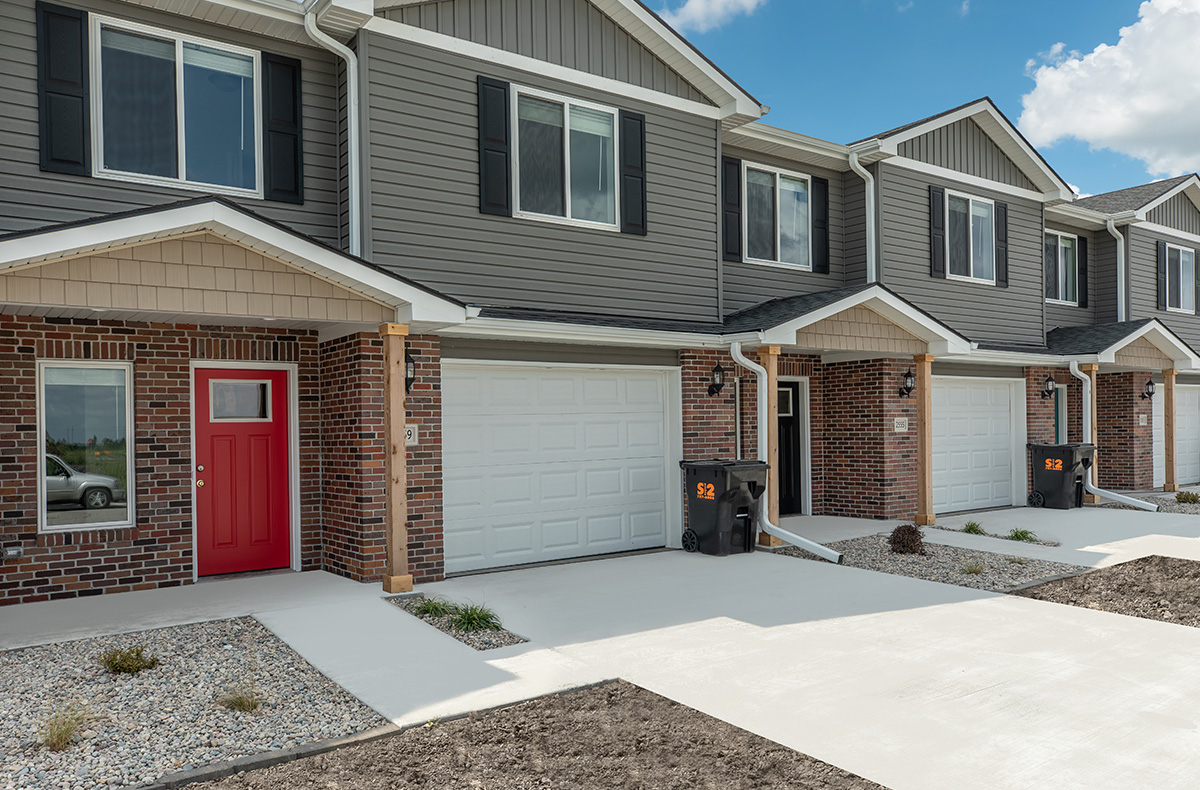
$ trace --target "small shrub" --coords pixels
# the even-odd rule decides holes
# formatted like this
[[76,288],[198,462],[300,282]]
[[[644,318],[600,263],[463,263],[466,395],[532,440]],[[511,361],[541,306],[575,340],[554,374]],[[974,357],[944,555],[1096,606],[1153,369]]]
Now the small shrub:
[[1031,530],[1020,528],[1013,528],[1007,536],[1008,539],[1016,541],[1027,542],[1037,542],[1037,535]]
[[423,598],[413,605],[412,611],[418,616],[427,617],[442,617],[454,614],[458,607],[453,603],[439,596],[432,598]]
[[980,575],[986,570],[985,565],[979,561],[969,561],[961,569],[962,573],[970,575]]
[[502,630],[501,620],[495,612],[485,606],[473,604],[459,605],[451,616],[451,625],[461,631]]
[[88,709],[83,703],[71,702],[57,708],[50,714],[42,725],[40,742],[42,746],[52,751],[62,751],[66,749],[73,743],[77,733],[87,722],[90,716]]
[[252,680],[247,680],[229,686],[217,699],[218,704],[228,709],[244,712],[254,712],[262,705],[262,700]]
[[927,551],[923,541],[924,534],[921,528],[914,524],[905,524],[895,528],[889,536],[889,545],[893,553],[926,555]]
[[102,654],[99,659],[100,664],[112,674],[136,674],[145,669],[150,669],[158,666],[159,660],[156,656],[146,653],[146,646],[139,645],[121,649],[114,648]]
[[967,522],[964,526],[961,531],[965,533],[977,535],[985,535],[986,532],[978,522],[972,520]]
[[1183,504],[1195,504],[1200,503],[1200,493],[1192,491],[1181,491],[1176,494],[1176,502]]
[[1011,564],[1024,565],[1028,564],[1028,560],[1024,558],[1012,556],[1009,556],[1004,559]]

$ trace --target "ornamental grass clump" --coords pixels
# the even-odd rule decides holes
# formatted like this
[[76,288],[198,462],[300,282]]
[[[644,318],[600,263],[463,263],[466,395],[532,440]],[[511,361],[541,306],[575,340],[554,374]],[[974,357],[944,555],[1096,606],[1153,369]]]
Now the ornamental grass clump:
[[1176,494],[1176,501],[1181,504],[1195,504],[1200,503],[1200,493],[1192,491],[1181,491]]
[[80,702],[69,702],[53,710],[43,723],[41,728],[39,741],[42,746],[52,751],[62,751],[68,748],[74,741],[77,734],[85,725],[90,717],[89,711],[86,705]]
[[979,535],[985,535],[986,533],[979,522],[971,520],[967,522],[963,527],[961,531],[968,534]]
[[1010,540],[1024,542],[1037,542],[1038,538],[1034,532],[1030,530],[1021,528],[1013,528],[1006,537]]
[[229,686],[217,699],[217,703],[223,707],[232,710],[252,713],[258,710],[262,703],[262,699],[252,679],[247,679]]
[[927,551],[923,540],[924,536],[923,530],[915,524],[905,524],[895,528],[890,535],[888,540],[892,553],[926,555]]
[[494,611],[485,606],[473,604],[458,605],[451,616],[450,623],[454,628],[467,632],[487,630],[498,631],[503,628],[500,618]]
[[442,597],[438,596],[433,598],[423,598],[412,605],[412,612],[417,615],[423,617],[444,617],[454,614],[457,609],[455,604]]
[[983,574],[987,567],[981,561],[968,561],[961,569],[962,573],[969,575],[979,575]]
[[109,672],[115,674],[136,674],[142,670],[155,668],[160,660],[155,656],[146,652],[147,648],[143,645],[136,645],[125,648],[114,648],[103,653],[98,659],[100,664]]

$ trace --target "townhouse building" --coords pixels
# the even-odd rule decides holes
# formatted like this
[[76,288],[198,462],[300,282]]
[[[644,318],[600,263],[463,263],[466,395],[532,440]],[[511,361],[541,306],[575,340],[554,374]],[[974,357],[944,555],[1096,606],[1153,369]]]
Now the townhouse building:
[[[10,122],[0,131],[0,549],[0,602],[12,603],[191,583],[204,576],[279,568],[324,569],[397,591],[456,572],[678,545],[684,521],[680,459],[765,456],[771,464],[767,516],[839,515],[934,522],[941,512],[1025,505],[1031,491],[1026,442],[1096,441],[1101,486],[1168,490],[1200,481],[1200,362],[1194,249],[1200,241],[1200,181],[1192,175],[1081,200],[987,98],[844,145],[764,124],[765,107],[637,0],[144,0],[17,0],[5,4],[0,70]],[[1095,436],[1081,435],[1086,409]]]

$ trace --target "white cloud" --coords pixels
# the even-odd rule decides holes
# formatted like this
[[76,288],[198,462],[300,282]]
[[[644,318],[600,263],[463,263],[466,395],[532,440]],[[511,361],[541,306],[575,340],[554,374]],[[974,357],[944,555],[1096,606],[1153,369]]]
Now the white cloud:
[[719,27],[734,17],[741,14],[751,14],[768,0],[685,0],[684,4],[673,10],[667,9],[661,12],[662,18],[675,29],[684,32],[704,33],[712,29]]
[[970,11],[971,0],[963,0],[960,7],[960,14],[964,17],[968,15]]
[[1082,192],[1076,185],[1068,182],[1069,187],[1076,197],[1081,199],[1093,196],[1092,193],[1086,193]]
[[1027,71],[1036,83],[1034,89],[1023,97],[1023,109],[1018,125],[1034,146],[1049,146],[1068,137],[1084,141],[1093,149],[1109,149],[1143,161],[1149,174],[1171,176],[1200,169],[1200,59],[1196,55],[1196,41],[1200,40],[1200,0],[1148,0],[1140,5],[1138,22],[1121,29],[1117,45],[1101,44],[1084,56],[1060,43],[1027,64]]
[[902,3],[898,3],[896,7],[898,12],[902,13],[910,9],[914,6],[915,0],[907,0],[907,2]]

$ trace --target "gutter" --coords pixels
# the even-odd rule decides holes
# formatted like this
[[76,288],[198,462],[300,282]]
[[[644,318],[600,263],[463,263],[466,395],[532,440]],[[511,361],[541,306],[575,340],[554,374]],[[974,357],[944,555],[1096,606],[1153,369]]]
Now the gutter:
[[348,229],[349,251],[352,256],[361,257],[362,240],[361,203],[361,144],[359,128],[360,112],[360,101],[358,59],[352,50],[318,28],[316,10],[309,10],[304,17],[304,27],[309,36],[324,48],[341,57],[345,63],[347,86],[347,145]]
[[[740,341],[734,341],[729,348],[733,358],[738,364],[755,373],[757,382],[757,420],[758,454],[759,460],[765,461],[768,455],[767,431],[762,427],[767,423],[768,413],[767,372],[762,366],[750,360],[742,354]],[[762,531],[837,564],[842,564],[843,554],[783,529],[771,523],[768,510],[765,502],[757,508],[758,526]],[[764,489],[761,499],[766,500],[771,494],[768,484]]]
[[1106,227],[1109,234],[1116,240],[1117,281],[1117,322],[1124,322],[1126,318],[1126,284],[1125,237],[1116,227],[1114,220],[1110,217],[1106,219]]
[[878,281],[875,234],[876,228],[875,180],[872,174],[860,164],[857,151],[851,147],[848,153],[848,162],[850,167],[865,183],[864,199],[865,203],[866,282],[873,283]]

